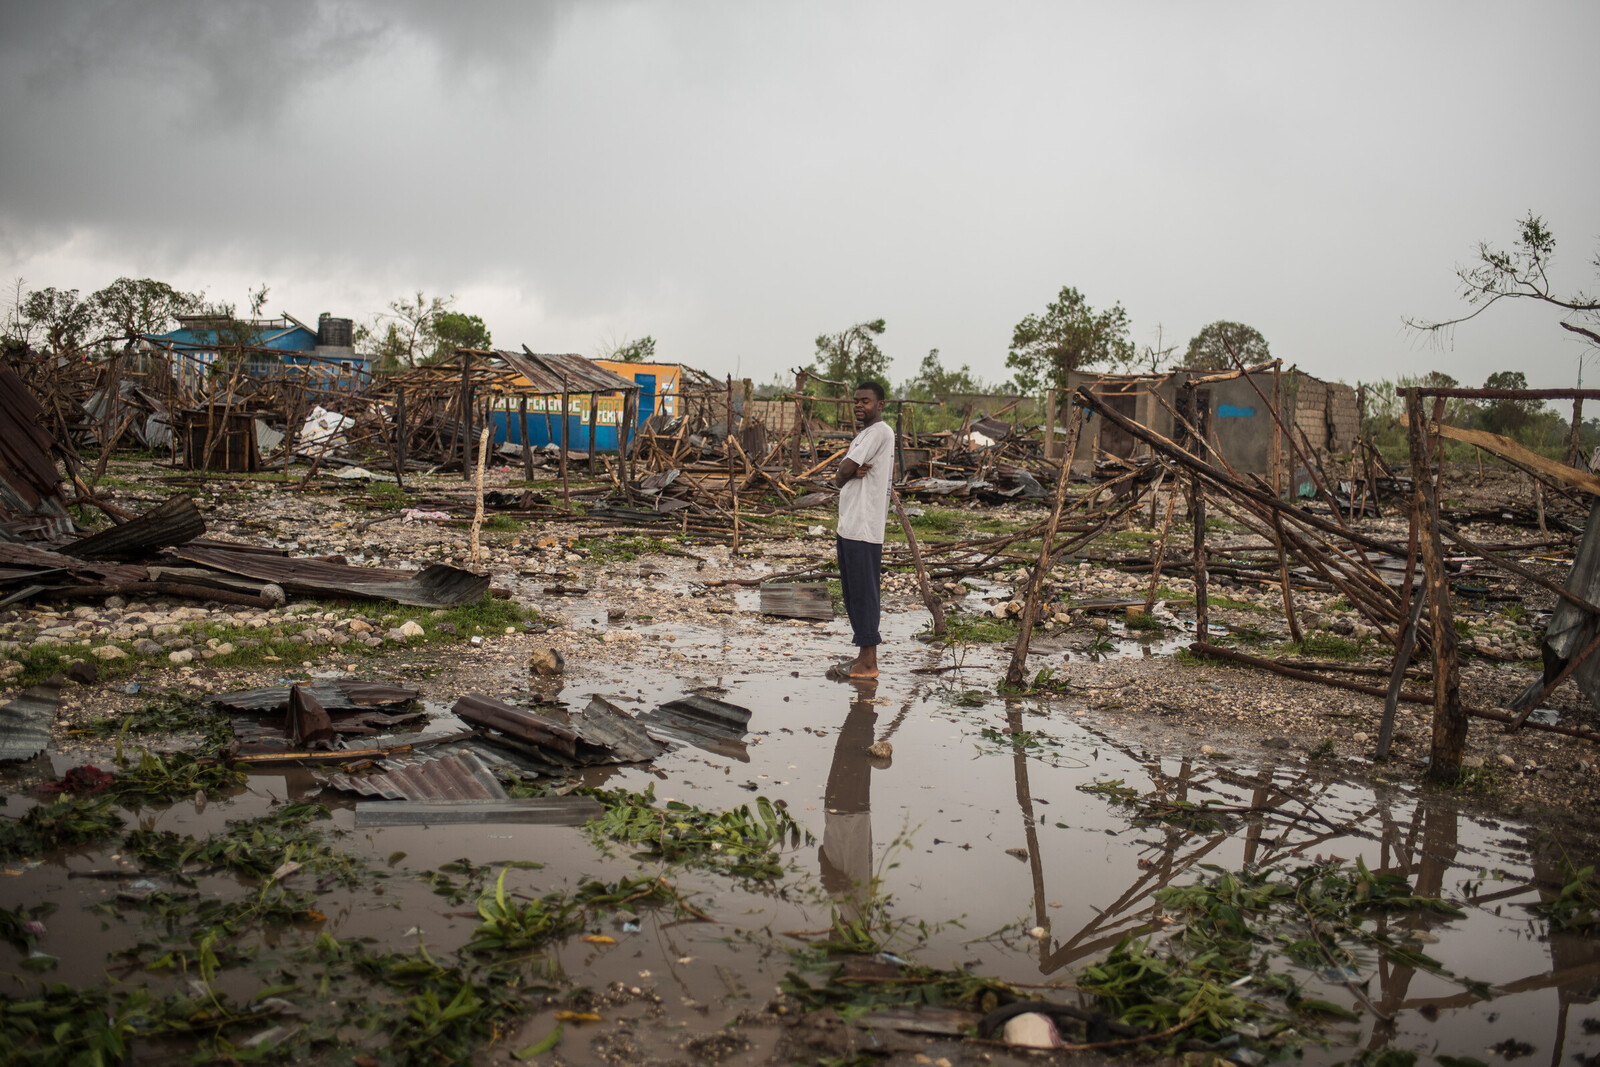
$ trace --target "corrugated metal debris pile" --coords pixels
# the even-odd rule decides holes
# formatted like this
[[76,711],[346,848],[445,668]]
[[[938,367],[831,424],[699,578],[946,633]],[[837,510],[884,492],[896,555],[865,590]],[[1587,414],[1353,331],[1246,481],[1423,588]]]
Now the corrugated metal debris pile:
[[548,690],[520,705],[481,694],[464,695],[442,715],[422,707],[420,689],[349,679],[299,684],[284,684],[216,695],[210,702],[230,717],[234,738],[227,756],[242,763],[314,762],[325,766],[312,774],[327,789],[380,799],[357,807],[358,822],[364,825],[482,821],[560,821],[577,814],[579,823],[594,813],[573,798],[513,798],[506,788],[542,778],[571,779],[586,767],[650,762],[676,744],[689,744],[739,761],[748,761],[744,740],[752,713],[748,709],[693,692],[637,716],[597,694],[580,710],[564,708]]

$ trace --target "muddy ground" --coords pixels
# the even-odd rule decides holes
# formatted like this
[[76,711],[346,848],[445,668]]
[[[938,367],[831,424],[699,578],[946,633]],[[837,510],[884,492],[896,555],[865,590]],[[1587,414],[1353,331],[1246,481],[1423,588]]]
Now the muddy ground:
[[[695,691],[752,709],[746,744],[714,751],[682,744],[649,765],[588,770],[583,785],[653,791],[655,798],[725,812],[763,796],[783,805],[806,835],[783,848],[784,875],[759,881],[644,859],[575,828],[524,826],[358,828],[353,797],[322,790],[304,768],[262,768],[236,793],[130,810],[129,826],[203,838],[307,795],[329,806],[340,847],[384,876],[308,884],[317,920],[247,926],[223,939],[240,952],[202,985],[242,1004],[269,987],[290,1009],[231,1027],[225,1039],[135,1044],[135,1059],[243,1054],[332,1063],[406,1062],[402,1026],[364,1026],[341,997],[411,1004],[397,991],[308,955],[339,944],[445,960],[466,954],[499,869],[520,899],[643,874],[667,874],[699,913],[589,914],[584,930],[540,954],[550,990],[495,1018],[471,1045],[479,1062],[507,1062],[517,1052],[551,1063],[1030,1062],[999,1044],[855,1025],[870,1008],[856,984],[844,1012],[818,1011],[789,976],[832,989],[806,948],[855,919],[876,930],[878,957],[993,979],[1027,995],[1088,1005],[1080,980],[1125,935],[1161,937],[1177,913],[1154,894],[1229,871],[1362,859],[1454,904],[1460,915],[1397,913],[1383,929],[1436,965],[1409,967],[1378,951],[1323,969],[1279,965],[1352,1016],[1303,1022],[1302,1056],[1334,1064],[1367,1049],[1558,1062],[1600,1053],[1600,953],[1591,936],[1554,929],[1529,910],[1568,884],[1563,855],[1580,867],[1600,850],[1595,746],[1558,735],[1473,722],[1467,781],[1450,791],[1422,785],[1430,731],[1427,707],[1403,704],[1392,759],[1372,762],[1378,700],[1175,653],[1193,637],[1189,582],[1163,578],[1164,630],[1131,630],[1122,615],[1074,609],[1084,599],[1143,593],[1148,578],[1075,562],[1051,575],[1057,618],[1036,632],[1029,673],[1049,668],[1048,691],[1004,698],[996,692],[1015,625],[1004,618],[1026,572],[1018,566],[941,590],[960,623],[955,641],[927,641],[927,617],[905,574],[887,580],[883,677],[874,685],[827,682],[824,668],[850,654],[847,625],[762,617],[754,589],[711,583],[786,570],[829,552],[831,516],[821,512],[749,527],[738,557],[720,540],[583,523],[489,523],[482,562],[523,615],[443,616],[373,604],[293,604],[272,611],[160,602],[13,607],[0,621],[6,701],[53,662],[93,662],[99,680],[69,686],[49,757],[4,769],[8,818],[40,800],[29,788],[79,764],[114,765],[116,739],[84,728],[131,715],[162,694],[200,695],[293,679],[347,676],[418,684],[435,719],[424,731],[448,729],[448,706],[468,691],[529,703],[552,695],[529,671],[529,657],[553,647],[566,659],[557,701],[578,708],[596,693],[634,711]],[[389,487],[322,483],[308,493],[261,481],[183,478],[156,464],[112,463],[120,504],[136,508],[175,490],[195,494],[215,536],[386,565],[470,561],[463,525],[400,520],[398,507],[462,493],[460,478],[420,478],[405,500]],[[54,957],[48,981],[193,993],[195,961],[154,967],[202,928],[118,899],[141,871],[115,843],[15,858],[5,866],[0,908],[55,903],[32,950]],[[1546,594],[1496,587],[1514,599],[1465,602],[1464,698],[1473,706],[1501,707],[1530,680]],[[1248,651],[1277,656],[1288,636],[1278,591],[1221,581],[1210,623]],[[1312,658],[1385,666],[1384,648],[1331,596],[1302,596]],[[966,512],[929,505],[917,524],[925,540],[1024,525],[1039,515],[1029,504]],[[261,892],[262,880],[219,873],[197,883],[206,900]],[[1597,717],[1570,685],[1548,705],[1561,722],[1595,726]],[[1459,471],[1456,498],[1517,490]],[[1138,525],[1105,539],[1113,551],[1147,548],[1151,535]],[[161,751],[198,747],[194,737],[122,738]],[[1485,541],[1528,539],[1529,530],[1473,526]],[[1365,520],[1367,530],[1404,540],[1400,519]],[[38,976],[16,970],[8,996],[21,997]],[[1238,536],[1221,527],[1211,542],[1220,553]],[[1266,1027],[1242,1027],[1245,1047]],[[398,634],[409,617],[424,635]],[[491,483],[521,486],[504,470]]]

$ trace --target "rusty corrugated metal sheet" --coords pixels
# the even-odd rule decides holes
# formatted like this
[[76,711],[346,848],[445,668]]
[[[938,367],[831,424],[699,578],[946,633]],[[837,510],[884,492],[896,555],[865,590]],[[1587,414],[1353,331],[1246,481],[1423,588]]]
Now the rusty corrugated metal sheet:
[[495,350],[493,355],[530,382],[538,393],[558,395],[564,391],[571,393],[606,393],[636,390],[638,386],[634,381],[597,365],[585,357],[575,354],[519,353],[505,350]]
[[70,536],[75,530],[59,491],[61,477],[50,454],[54,442],[45,429],[47,413],[25,383],[10,367],[0,365],[0,520],[11,522],[34,520],[38,525],[38,532],[46,536]]
[[507,799],[507,793],[486,766],[471,752],[444,754],[435,758],[422,756],[384,760],[382,773],[361,775],[314,771],[313,778],[330,788],[393,800],[492,800]]
[[74,582],[101,582],[112,584],[145,581],[148,575],[146,568],[137,565],[80,560],[60,553],[29,545],[0,541],[0,564],[15,576],[8,581],[19,582],[33,581],[49,576],[52,580],[49,584],[63,584],[65,575],[70,575]]
[[174,552],[179,559],[276,584],[289,593],[314,596],[333,595],[367,599],[385,599],[412,606],[445,607],[478,602],[488,591],[489,577],[444,564],[433,564],[417,572],[380,568],[360,568],[316,559],[275,557],[252,553],[187,545]]
[[62,548],[64,554],[83,559],[127,559],[140,557],[154,550],[187,543],[205,532],[206,526],[191,497],[186,494],[177,494],[127,522],[81,539]]
[[596,694],[584,710],[570,714],[571,725],[577,733],[580,743],[579,758],[592,755],[582,746],[592,746],[609,761],[628,763],[651,761],[666,750],[666,745],[651,737],[647,730],[624,710]]
[[[335,679],[328,681],[311,683],[304,686],[326,710],[331,712],[370,708],[382,708],[399,711],[420,697],[420,689],[352,679]],[[286,684],[213,695],[210,702],[235,711],[282,712],[288,708],[291,687]]]

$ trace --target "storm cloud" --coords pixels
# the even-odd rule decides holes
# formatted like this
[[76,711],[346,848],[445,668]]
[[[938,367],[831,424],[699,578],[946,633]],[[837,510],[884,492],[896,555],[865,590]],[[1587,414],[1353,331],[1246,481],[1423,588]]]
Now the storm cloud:
[[1011,325],[1073,284],[1095,305],[1124,304],[1139,343],[1184,341],[1207,322],[1226,317],[1259,327],[1278,355],[1320,375],[1354,381],[1441,367],[1474,384],[1496,369],[1524,369],[1536,385],[1570,384],[1580,348],[1539,308],[1497,308],[1437,351],[1402,329],[1401,317],[1457,314],[1452,271],[1484,238],[1507,244],[1525,211],[1541,212],[1559,237],[1557,287],[1593,289],[1600,206],[1591,189],[1600,155],[1585,119],[1600,87],[1588,50],[1600,27],[1594,4],[1227,5],[570,3],[84,2],[0,5],[0,260],[31,284],[95,289],[121,274],[149,275],[234,300],[261,280],[272,286],[271,310],[365,316],[406,292],[452,293],[506,345],[589,352],[609,340],[652,333],[664,357],[763,380],[808,360],[815,334],[883,315],[901,376],[932,347],[990,379],[1002,378]]

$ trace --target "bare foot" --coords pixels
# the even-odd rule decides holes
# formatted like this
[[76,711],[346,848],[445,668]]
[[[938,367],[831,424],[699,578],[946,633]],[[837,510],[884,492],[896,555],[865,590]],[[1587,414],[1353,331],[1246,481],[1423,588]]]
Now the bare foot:
[[876,647],[862,647],[856,658],[850,665],[848,676],[852,679],[876,679],[879,674],[877,660]]
[[866,679],[876,679],[879,675],[878,669],[874,666],[869,668],[861,667],[852,664],[848,673],[848,677],[853,680]]

